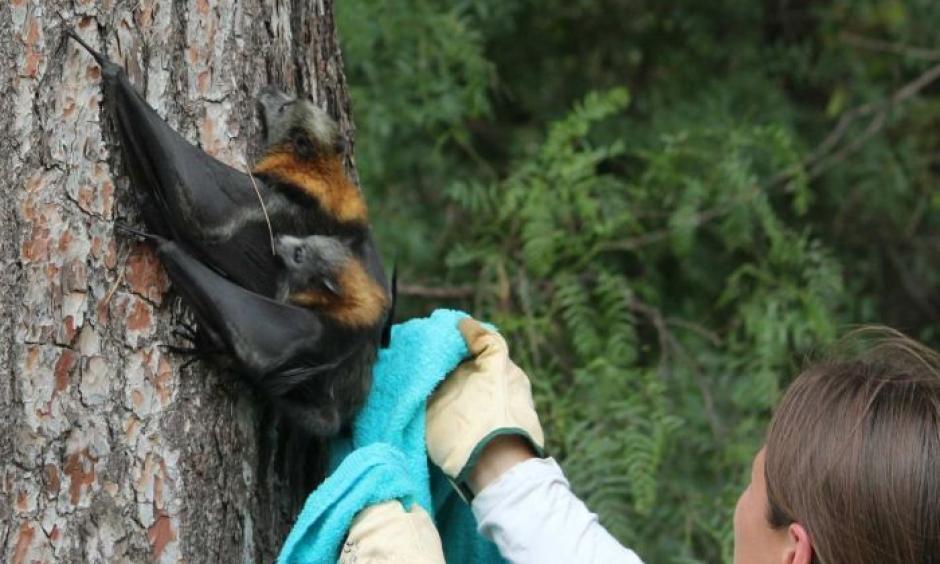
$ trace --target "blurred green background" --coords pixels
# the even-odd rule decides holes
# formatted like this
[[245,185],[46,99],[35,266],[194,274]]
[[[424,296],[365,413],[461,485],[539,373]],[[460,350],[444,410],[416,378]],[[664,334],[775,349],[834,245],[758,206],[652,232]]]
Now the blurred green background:
[[940,305],[940,3],[935,0],[514,0],[340,0],[337,14],[357,131],[357,160],[382,252],[400,271],[400,320],[444,306],[463,308],[496,324],[508,335],[514,357],[533,381],[551,452],[561,461],[575,489],[615,535],[649,562],[730,562],[733,508],[776,401],[803,361],[856,323],[885,322],[937,346]]

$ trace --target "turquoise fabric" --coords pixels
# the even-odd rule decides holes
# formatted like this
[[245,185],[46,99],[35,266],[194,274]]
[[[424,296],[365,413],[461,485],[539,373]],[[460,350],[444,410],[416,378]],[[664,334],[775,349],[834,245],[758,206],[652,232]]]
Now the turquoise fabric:
[[365,404],[354,422],[352,438],[338,439],[333,446],[334,470],[326,481],[309,496],[277,558],[279,563],[335,563],[352,520],[363,507],[398,498],[406,508],[419,503],[436,521],[448,564],[503,563],[496,547],[477,533],[475,520],[468,506],[457,496],[442,473],[429,462],[425,447],[425,402],[438,383],[469,354],[456,324],[466,313],[450,310],[437,310],[430,317],[411,320],[393,327],[390,348],[381,350],[373,372],[373,385]]

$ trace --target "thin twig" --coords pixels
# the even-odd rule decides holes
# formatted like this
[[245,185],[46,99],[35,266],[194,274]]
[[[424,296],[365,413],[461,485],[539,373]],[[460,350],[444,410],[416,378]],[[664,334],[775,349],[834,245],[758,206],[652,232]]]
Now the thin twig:
[[842,41],[850,46],[862,49],[879,52],[888,53],[926,60],[940,60],[940,50],[930,49],[924,48],[862,36],[848,31],[842,31],[839,36]]
[[272,255],[276,255],[276,251],[272,225],[265,204],[252,172],[253,167],[249,166],[248,169],[248,174],[253,186],[255,192],[258,198],[264,216],[266,221],[269,233]]
[[837,164],[842,162],[855,153],[871,138],[882,130],[887,121],[887,109],[876,114],[862,134],[850,143],[844,146],[838,151],[817,162],[807,169],[807,179],[813,179],[817,178]]
[[[694,355],[690,354],[681,343],[668,328],[668,322],[659,309],[638,299],[630,293],[625,299],[627,306],[632,310],[644,316],[656,329],[662,355],[661,365],[670,363],[670,348],[686,358],[692,366],[692,375],[703,399],[705,414],[715,439],[720,441],[724,434],[723,427],[715,409],[715,402],[710,389],[703,377],[701,367]],[[695,326],[690,322],[686,322],[685,326]],[[677,324],[675,318],[671,318],[673,323]]]
[[692,366],[692,374],[697,386],[699,389],[703,399],[705,415],[713,434],[718,441],[721,443],[725,433],[724,428],[718,415],[715,406],[715,402],[710,388],[703,377],[701,366],[696,357],[687,351],[674,335],[670,334],[670,341],[679,354],[685,357]]
[[109,306],[111,300],[117,289],[125,278],[126,263],[133,249],[129,249],[125,251],[123,258],[119,261],[120,267],[118,271],[118,276],[108,290],[103,300],[103,305]]
[[808,167],[808,175],[810,179],[816,178],[836,164],[840,163],[860,149],[866,142],[883,129],[887,122],[887,118],[891,109],[915,95],[940,78],[940,62],[894,93],[889,99],[877,105],[867,104],[856,109],[854,113],[853,119],[868,114],[874,113],[874,116],[862,134],[851,143],[839,150],[827,156],[819,157],[813,165]]
[[917,201],[916,206],[907,223],[904,233],[904,239],[912,239],[920,226],[928,209],[930,202],[932,196],[928,188]]
[[[672,233],[672,229],[667,227],[661,229],[650,231],[638,236],[611,242],[607,242],[599,244],[599,250],[625,250],[630,251],[647,246],[669,237]],[[691,217],[689,222],[692,227],[698,227],[728,213],[735,208],[748,202],[755,198],[762,192],[758,189],[754,189],[738,200],[731,201],[695,214]]]
[[436,299],[459,299],[472,297],[476,291],[475,287],[468,285],[449,287],[434,287],[417,284],[407,284],[399,283],[397,290],[399,295]]
[[669,365],[670,359],[669,332],[664,319],[660,311],[656,308],[641,301],[631,294],[626,297],[626,304],[629,309],[646,317],[656,330],[660,348],[663,357],[661,361],[661,365]]
[[525,319],[525,324],[524,329],[534,363],[536,367],[542,367],[542,360],[540,352],[540,340],[538,332],[535,329],[535,315],[532,306],[529,278],[525,275],[525,269],[520,269],[516,282],[517,294],[519,298],[519,304]]
[[721,338],[716,332],[712,331],[697,323],[679,318],[670,316],[665,319],[667,325],[683,328],[693,332],[701,336],[710,342],[714,346],[718,347],[723,346],[723,342]]

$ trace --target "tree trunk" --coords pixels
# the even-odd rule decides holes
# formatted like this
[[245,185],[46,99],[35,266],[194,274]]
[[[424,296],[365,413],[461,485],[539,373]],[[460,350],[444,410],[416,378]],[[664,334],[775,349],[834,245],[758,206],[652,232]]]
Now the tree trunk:
[[336,115],[351,141],[348,102],[334,27],[331,0],[166,0],[100,1],[9,0],[0,7],[0,82],[0,170],[4,197],[0,203],[0,304],[0,366],[8,376],[0,379],[0,554],[2,562],[267,562],[273,560],[293,517],[269,480],[259,473],[257,411],[250,391],[231,376],[218,373],[201,361],[184,368],[188,357],[165,350],[164,344],[183,344],[171,332],[186,316],[150,246],[113,232],[115,219],[138,225],[139,216],[122,170],[115,132],[103,105],[99,70],[93,59],[62,35],[67,25],[127,69],[130,79],[171,125],[212,155],[244,171],[259,147],[254,95],[266,84],[306,94]]

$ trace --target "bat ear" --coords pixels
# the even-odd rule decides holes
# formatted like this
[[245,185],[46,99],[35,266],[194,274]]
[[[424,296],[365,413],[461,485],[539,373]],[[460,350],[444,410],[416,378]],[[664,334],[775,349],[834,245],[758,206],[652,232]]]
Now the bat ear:
[[342,235],[338,237],[339,242],[347,249],[355,253],[361,241],[361,238],[355,236],[347,235]]
[[334,142],[333,147],[335,153],[340,155],[344,154],[348,151],[349,147],[349,143],[345,136],[341,134],[339,134]]

